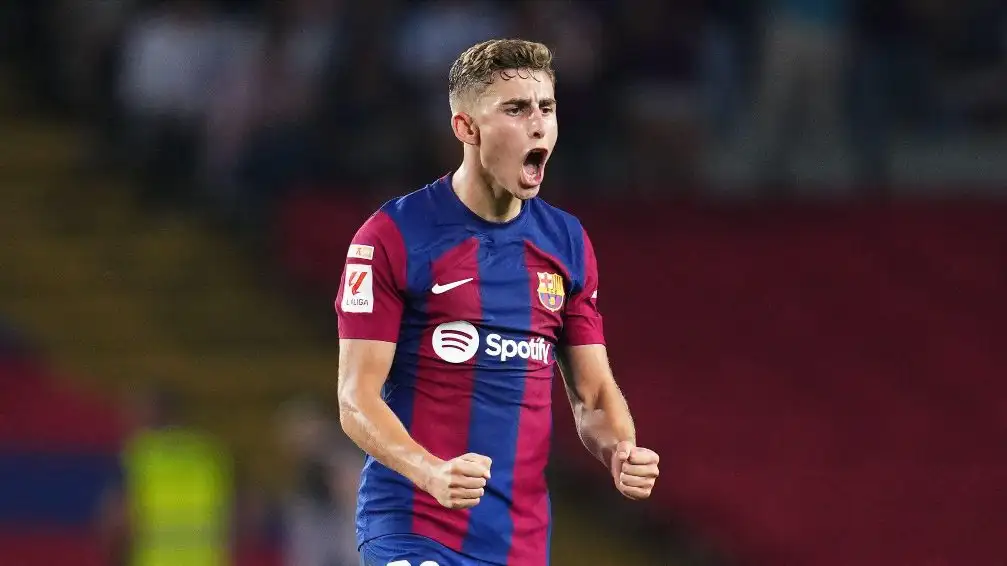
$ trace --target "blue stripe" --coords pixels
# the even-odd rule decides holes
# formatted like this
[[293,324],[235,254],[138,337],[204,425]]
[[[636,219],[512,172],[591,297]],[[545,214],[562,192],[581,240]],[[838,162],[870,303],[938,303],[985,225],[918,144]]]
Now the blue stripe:
[[15,523],[21,526],[37,524],[76,526],[85,525],[92,521],[102,496],[106,489],[119,483],[121,476],[118,460],[115,454],[65,453],[0,453],[0,523]]
[[[469,451],[491,456],[493,460],[491,481],[487,488],[487,496],[471,511],[469,531],[463,543],[463,552],[476,554],[489,561],[506,564],[513,531],[510,504],[512,500],[514,464],[517,449],[518,429],[527,361],[517,356],[505,362],[488,355],[485,343],[478,354],[469,433]],[[481,242],[478,259],[483,311],[483,340],[494,331],[512,340],[525,340],[531,324],[531,296],[523,240],[498,243],[486,239]]]

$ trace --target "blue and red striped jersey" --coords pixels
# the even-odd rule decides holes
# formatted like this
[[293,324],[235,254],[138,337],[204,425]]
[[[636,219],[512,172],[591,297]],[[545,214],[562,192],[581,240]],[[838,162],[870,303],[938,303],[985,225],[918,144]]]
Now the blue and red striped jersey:
[[423,534],[458,552],[492,564],[548,565],[550,508],[545,476],[552,430],[551,399],[557,345],[604,344],[602,318],[596,305],[598,280],[594,250],[578,219],[538,198],[525,201],[518,216],[505,224],[485,221],[468,209],[453,192],[449,175],[419,190],[385,204],[363,224],[351,242],[336,303],[340,338],[388,341],[397,343],[393,364],[383,389],[383,397],[414,439],[433,454],[447,461],[470,451],[492,457],[492,475],[480,504],[468,510],[448,510],[403,477],[367,456],[360,482],[356,521],[358,544],[386,534]]

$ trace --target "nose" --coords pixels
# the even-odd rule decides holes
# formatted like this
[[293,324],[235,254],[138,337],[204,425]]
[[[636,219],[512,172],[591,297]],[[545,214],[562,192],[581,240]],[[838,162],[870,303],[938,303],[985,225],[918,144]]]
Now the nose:
[[544,136],[544,121],[540,113],[535,113],[529,121],[529,134],[532,139],[542,139]]

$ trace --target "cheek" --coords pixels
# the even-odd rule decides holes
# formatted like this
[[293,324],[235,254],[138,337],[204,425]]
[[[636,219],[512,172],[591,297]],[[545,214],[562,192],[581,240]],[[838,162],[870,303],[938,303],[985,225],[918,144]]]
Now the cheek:
[[509,160],[520,147],[519,140],[516,135],[514,129],[504,126],[495,126],[484,129],[482,142],[482,148],[485,162],[490,163],[494,163]]

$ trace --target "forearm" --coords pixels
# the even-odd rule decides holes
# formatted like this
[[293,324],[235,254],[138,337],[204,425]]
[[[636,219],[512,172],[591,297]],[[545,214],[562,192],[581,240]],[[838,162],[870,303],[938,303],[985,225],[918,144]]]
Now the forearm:
[[579,435],[584,445],[593,456],[606,465],[610,462],[615,446],[622,441],[636,441],[635,426],[629,408],[623,395],[614,382],[610,382],[590,401],[579,401],[575,409],[577,414],[576,423]]
[[401,474],[422,489],[426,489],[428,471],[442,462],[432,455],[412,438],[398,418],[380,397],[365,395],[349,395],[340,399],[340,420],[343,430],[359,447],[385,466]]

